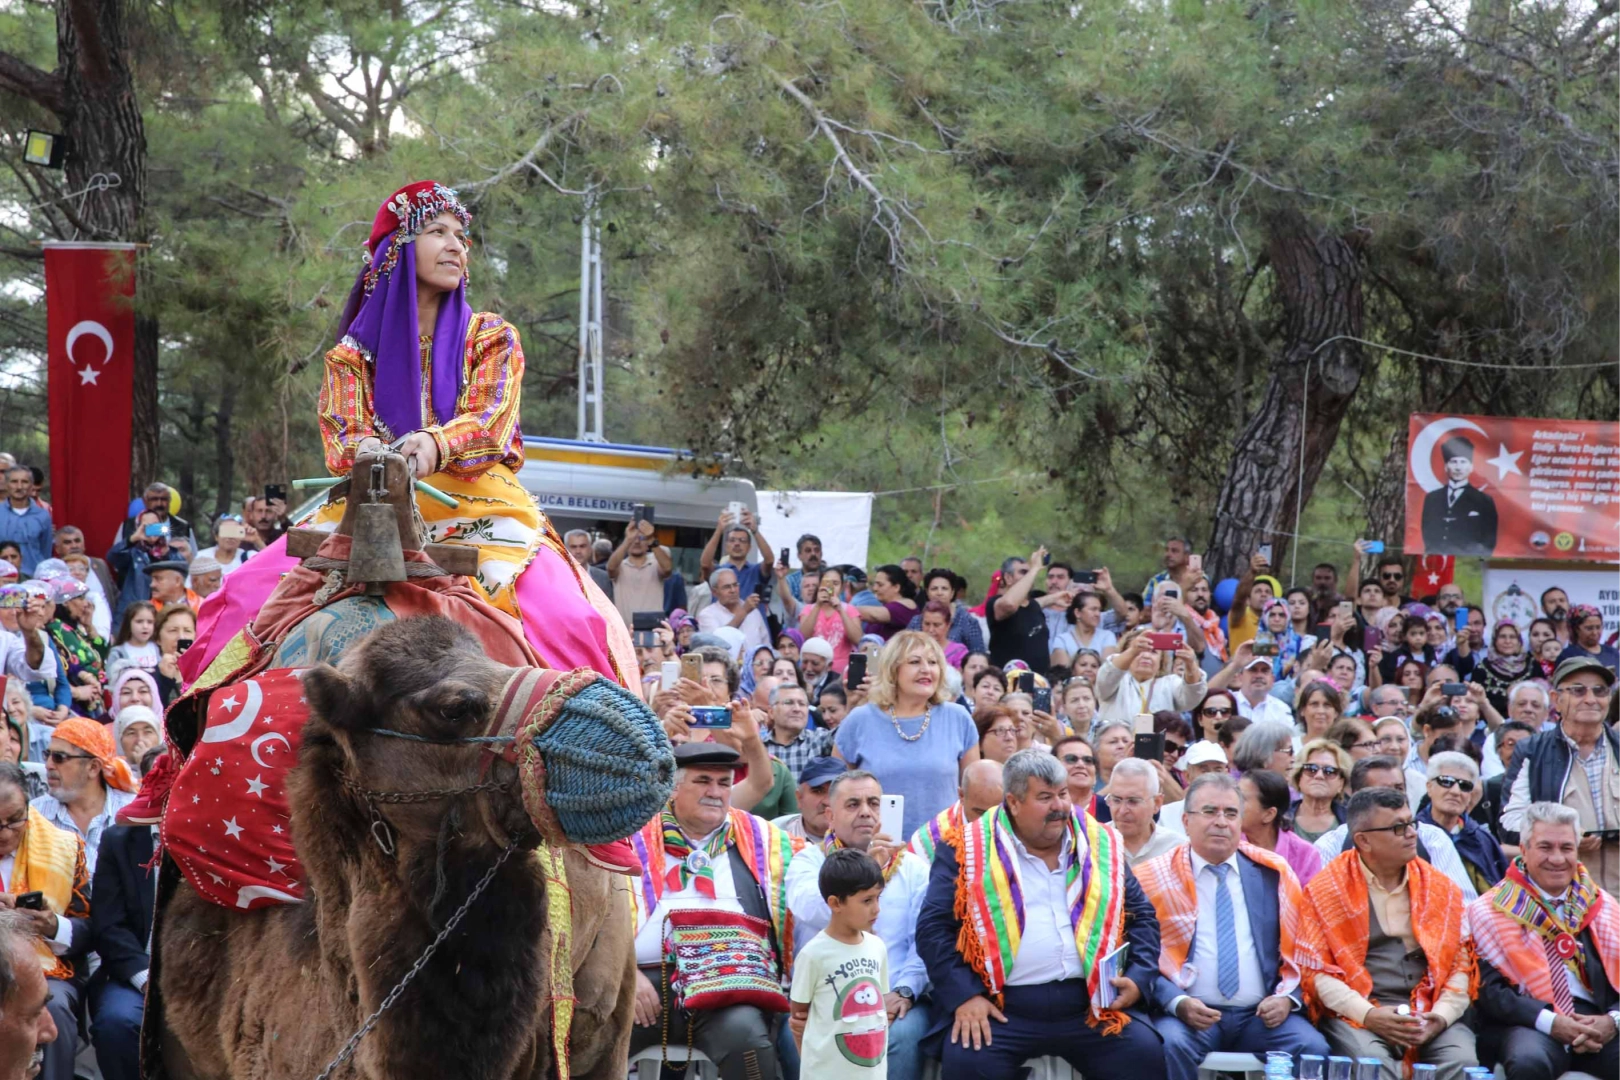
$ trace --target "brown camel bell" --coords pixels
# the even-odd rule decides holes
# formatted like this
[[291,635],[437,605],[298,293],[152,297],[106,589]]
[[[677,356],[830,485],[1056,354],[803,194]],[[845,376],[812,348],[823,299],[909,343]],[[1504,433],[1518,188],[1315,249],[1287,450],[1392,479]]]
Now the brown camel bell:
[[368,594],[381,596],[383,583],[403,581],[407,578],[397,508],[388,502],[390,466],[404,463],[398,455],[388,455],[395,460],[374,460],[369,469],[371,485],[367,491],[367,501],[356,506],[352,528],[352,544],[348,567],[345,577],[350,584],[366,584]]

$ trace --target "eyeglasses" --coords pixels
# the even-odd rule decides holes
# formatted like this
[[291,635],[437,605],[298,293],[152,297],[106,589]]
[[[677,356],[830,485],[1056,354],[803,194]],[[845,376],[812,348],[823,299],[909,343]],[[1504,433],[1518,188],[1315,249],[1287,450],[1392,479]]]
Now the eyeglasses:
[[1443,775],[1432,778],[1431,782],[1435,783],[1446,789],[1456,788],[1464,793],[1471,793],[1476,785],[1472,780]]
[[1397,735],[1387,736],[1378,738],[1378,745],[1382,748],[1392,748],[1400,746],[1405,740],[1404,736]]
[[1201,710],[1201,715],[1216,717],[1225,717],[1233,715],[1234,710],[1230,708],[1210,707]]
[[991,728],[987,731],[987,735],[1001,737],[1017,737],[1017,727],[1001,726]]
[[27,824],[29,819],[26,811],[24,815],[13,820],[0,823],[0,831],[15,831],[24,828]]
[[1383,745],[1383,741],[1378,739],[1358,741],[1352,745],[1351,749],[1376,749]]
[[1405,577],[1403,572],[1386,572],[1379,575],[1381,580],[1401,580]]
[[1166,740],[1164,752],[1166,756],[1178,756],[1186,751],[1186,744],[1174,742]]
[[1240,819],[1241,813],[1237,808],[1221,808],[1206,806],[1197,810],[1194,814],[1208,821],[1212,821],[1218,818],[1228,822],[1236,822]]
[[1585,698],[1590,694],[1594,699],[1599,700],[1607,699],[1612,693],[1612,688],[1604,685],[1572,684],[1558,688],[1562,692],[1567,693],[1577,700]]
[[1416,832],[1418,824],[1413,820],[1408,819],[1384,827],[1355,830],[1361,833],[1389,832],[1397,839]]
[[1144,806],[1148,800],[1143,797],[1121,797],[1113,795],[1107,795],[1104,801],[1112,808],[1124,807],[1134,810]]
[[1301,767],[1301,772],[1308,775],[1319,776],[1330,779],[1335,778],[1341,775],[1341,769],[1335,765],[1327,765],[1312,763],[1307,763]]
[[51,750],[46,753],[47,760],[52,764],[60,765],[70,760],[92,760],[96,756],[87,754],[73,754]]
[[1071,766],[1082,763],[1088,766],[1094,766],[1096,759],[1092,756],[1083,756],[1075,754],[1065,754],[1060,756],[1060,761],[1067,766]]

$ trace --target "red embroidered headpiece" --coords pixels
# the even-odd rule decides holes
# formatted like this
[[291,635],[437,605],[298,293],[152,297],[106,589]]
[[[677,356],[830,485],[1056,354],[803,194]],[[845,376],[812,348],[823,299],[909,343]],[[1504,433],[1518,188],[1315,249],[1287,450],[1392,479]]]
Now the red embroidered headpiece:
[[420,181],[401,188],[384,201],[377,212],[367,248],[375,256],[379,244],[389,235],[402,227],[406,236],[414,236],[429,221],[446,211],[453,213],[464,226],[470,226],[470,215],[453,190],[435,181]]

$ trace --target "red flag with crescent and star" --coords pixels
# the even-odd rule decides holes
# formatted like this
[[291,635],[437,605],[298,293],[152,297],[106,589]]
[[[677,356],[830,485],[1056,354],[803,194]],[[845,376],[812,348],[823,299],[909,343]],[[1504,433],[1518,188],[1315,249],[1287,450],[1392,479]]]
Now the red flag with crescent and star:
[[90,551],[102,551],[114,540],[129,501],[135,326],[135,247],[123,244],[53,243],[44,245],[47,318],[48,406],[51,498],[55,525],[76,525],[84,531]]
[[298,669],[272,669],[247,680],[217,688],[210,695],[204,732],[180,771],[166,804],[161,831],[163,845],[196,891],[211,902],[239,910],[304,900],[303,873],[293,842],[285,779],[296,761],[303,726],[309,714]]
[[1419,595],[1435,595],[1441,587],[1453,583],[1455,570],[1455,557],[1450,555],[1426,554],[1421,557],[1414,583],[1416,587],[1413,591]]

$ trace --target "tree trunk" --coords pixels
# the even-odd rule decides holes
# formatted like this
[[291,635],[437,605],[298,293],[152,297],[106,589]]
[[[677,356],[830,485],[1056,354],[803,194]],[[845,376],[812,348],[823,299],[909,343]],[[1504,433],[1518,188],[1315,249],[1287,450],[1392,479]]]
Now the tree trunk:
[[[129,59],[125,0],[57,0],[58,67],[55,72],[43,72],[13,54],[0,51],[0,88],[26,97],[58,116],[67,142],[64,189],[82,193],[57,205],[82,240],[137,242],[145,241],[144,207],[146,146]],[[137,314],[135,325],[131,495],[137,495],[158,473],[158,422],[157,389],[158,326],[155,319]],[[137,297],[145,271],[137,269]]]
[[226,380],[223,386],[220,403],[215,419],[216,495],[214,517],[230,512],[234,483],[234,455],[232,447],[232,430],[237,387],[234,381]]
[[[1392,433],[1389,447],[1372,487],[1367,493],[1365,538],[1385,541],[1389,551],[1402,550],[1404,530],[1407,463],[1407,425],[1402,421]],[[1363,566],[1364,573],[1371,568]]]
[[1285,555],[1299,508],[1308,502],[1363,373],[1363,352],[1354,341],[1331,341],[1339,336],[1363,336],[1362,264],[1351,240],[1314,229],[1298,212],[1287,212],[1271,220],[1268,250],[1282,312],[1283,344],[1273,363],[1264,395],[1238,440],[1221,489],[1207,559],[1214,579],[1239,575],[1259,545],[1272,544],[1272,568],[1287,571]]
[[196,517],[194,507],[199,505],[196,484],[197,464],[206,432],[205,421],[207,417],[204,398],[200,392],[192,391],[186,410],[184,428],[180,434],[186,448],[178,464],[176,487],[188,515]]

